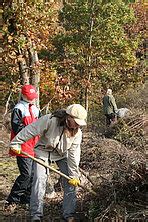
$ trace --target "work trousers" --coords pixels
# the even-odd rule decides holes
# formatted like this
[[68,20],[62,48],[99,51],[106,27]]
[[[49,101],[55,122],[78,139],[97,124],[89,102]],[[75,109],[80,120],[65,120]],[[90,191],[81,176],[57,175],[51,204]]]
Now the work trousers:
[[32,179],[33,161],[32,159],[19,156],[15,158],[17,158],[17,163],[19,170],[20,174],[15,181],[10,193],[7,199],[8,202],[11,203],[28,203],[30,202],[31,186]]
[[[43,166],[35,162],[34,163],[34,173],[32,189],[31,193],[30,206],[30,212],[33,219],[42,217],[43,215],[43,201],[46,189],[47,178],[49,174],[49,170]],[[67,181],[66,179],[62,178],[62,184],[64,189],[64,193],[63,206],[62,205],[63,211],[63,216],[65,219],[74,215],[76,207],[76,192],[75,187],[70,185]],[[61,172],[67,175],[68,175],[68,173],[67,158],[66,158],[56,161],[56,162]],[[50,162],[49,161],[49,157],[50,153],[42,150],[36,149],[36,157],[42,160],[46,163]]]

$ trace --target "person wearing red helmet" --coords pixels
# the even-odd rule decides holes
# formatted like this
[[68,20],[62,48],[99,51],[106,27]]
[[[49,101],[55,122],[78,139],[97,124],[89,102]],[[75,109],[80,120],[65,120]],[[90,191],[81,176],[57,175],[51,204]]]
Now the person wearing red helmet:
[[[16,207],[17,204],[26,204],[30,202],[31,184],[32,173],[33,165],[33,160],[21,154],[17,154],[11,150],[10,149],[9,154],[12,156],[16,156],[17,163],[20,174],[16,179],[14,183],[10,193],[7,199],[4,207],[4,211],[8,213],[12,213]],[[40,114],[39,110],[34,104],[35,99],[38,97],[34,86],[30,85],[24,85],[21,90],[21,98],[19,102],[17,103],[13,109],[11,117],[11,140],[24,128],[28,125],[34,122],[39,118]],[[26,142],[21,145],[21,149],[31,155],[34,156],[34,147],[37,142],[39,137],[37,136],[33,138]]]

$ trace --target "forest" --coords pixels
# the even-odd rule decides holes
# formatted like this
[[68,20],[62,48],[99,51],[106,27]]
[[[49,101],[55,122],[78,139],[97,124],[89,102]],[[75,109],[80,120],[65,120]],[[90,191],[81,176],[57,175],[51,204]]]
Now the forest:
[[[2,58],[1,62],[0,91],[0,116],[1,133],[0,144],[1,160],[0,205],[3,209],[4,202],[18,174],[18,170],[15,158],[8,156],[11,125],[11,112],[15,105],[20,100],[21,86],[31,84],[36,88],[39,97],[36,101],[36,105],[43,115],[51,113],[59,109],[63,109],[72,104],[78,103],[85,107],[88,113],[87,126],[82,128],[83,136],[81,147],[82,151],[80,163],[81,181],[83,187],[78,187],[77,197],[78,201],[76,222],[146,222],[148,214],[146,206],[148,205],[146,194],[147,181],[146,174],[146,136],[148,119],[147,112],[147,89],[148,85],[146,73],[147,46],[146,33],[146,19],[148,4],[145,0],[44,0],[3,0],[0,7],[1,17],[1,52]],[[102,103],[105,92],[108,88],[112,89],[118,108],[127,108],[129,112],[123,118],[119,118],[110,128],[106,126]],[[61,215],[61,208],[63,192],[60,185],[57,190],[54,198],[45,197],[44,204],[45,204],[43,221],[62,222]],[[25,206],[19,206],[13,214],[7,215],[0,209],[0,221],[30,221],[28,210]],[[55,173],[51,172],[51,177],[48,182],[47,189],[50,189],[51,178],[55,185],[60,177]]]

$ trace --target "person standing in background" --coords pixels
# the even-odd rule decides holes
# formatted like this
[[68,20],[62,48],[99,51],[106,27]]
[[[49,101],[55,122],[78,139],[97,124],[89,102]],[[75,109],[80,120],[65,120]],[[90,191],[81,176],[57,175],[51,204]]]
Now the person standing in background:
[[113,95],[112,96],[112,91],[111,89],[107,89],[106,95],[103,98],[103,110],[106,117],[106,126],[110,126],[113,122],[114,124],[116,120],[116,114],[118,110],[117,107],[115,99]]
[[[10,150],[9,153],[12,156],[16,156],[17,164],[19,171],[20,174],[15,181],[8,197],[4,206],[4,211],[8,213],[13,213],[18,203],[19,204],[28,204],[30,201],[32,172],[33,166],[33,160],[21,154],[17,154],[17,153]],[[35,86],[29,85],[24,85],[21,90],[21,98],[19,102],[17,103],[13,109],[11,117],[11,140],[24,128],[28,125],[34,122],[38,119],[40,115],[40,111],[39,110],[34,104],[35,100],[38,96],[34,87]],[[36,136],[35,137],[24,143],[21,146],[22,151],[26,152],[31,155],[34,156],[34,147],[40,137]]]

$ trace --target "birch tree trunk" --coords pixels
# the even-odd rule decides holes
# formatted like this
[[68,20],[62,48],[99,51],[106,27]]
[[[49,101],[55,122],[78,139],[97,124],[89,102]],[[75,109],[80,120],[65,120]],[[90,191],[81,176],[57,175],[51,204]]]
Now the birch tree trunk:
[[[90,22],[90,28],[89,33],[90,31],[89,44],[89,48],[88,63],[88,70],[87,68],[88,74],[88,82],[90,82],[91,76],[91,66],[92,54],[91,50],[92,46],[92,37],[93,23],[94,25],[93,18],[93,14],[94,4],[94,0],[91,0],[91,7]],[[86,86],[85,93],[85,107],[88,112],[89,104],[89,91],[88,86]]]
[[21,82],[22,85],[29,84],[29,73],[28,69],[29,71],[27,64],[26,60],[25,60],[23,55],[20,49],[18,50],[18,54],[19,52],[18,59],[19,70]]
[[39,61],[37,52],[35,48],[35,46],[31,40],[29,39],[30,46],[28,50],[29,59],[29,63],[30,77],[30,83],[35,86],[36,90],[38,94],[38,99],[36,101],[36,105],[39,109],[40,108],[39,101],[39,90],[40,74],[40,70],[38,64],[39,66]]

